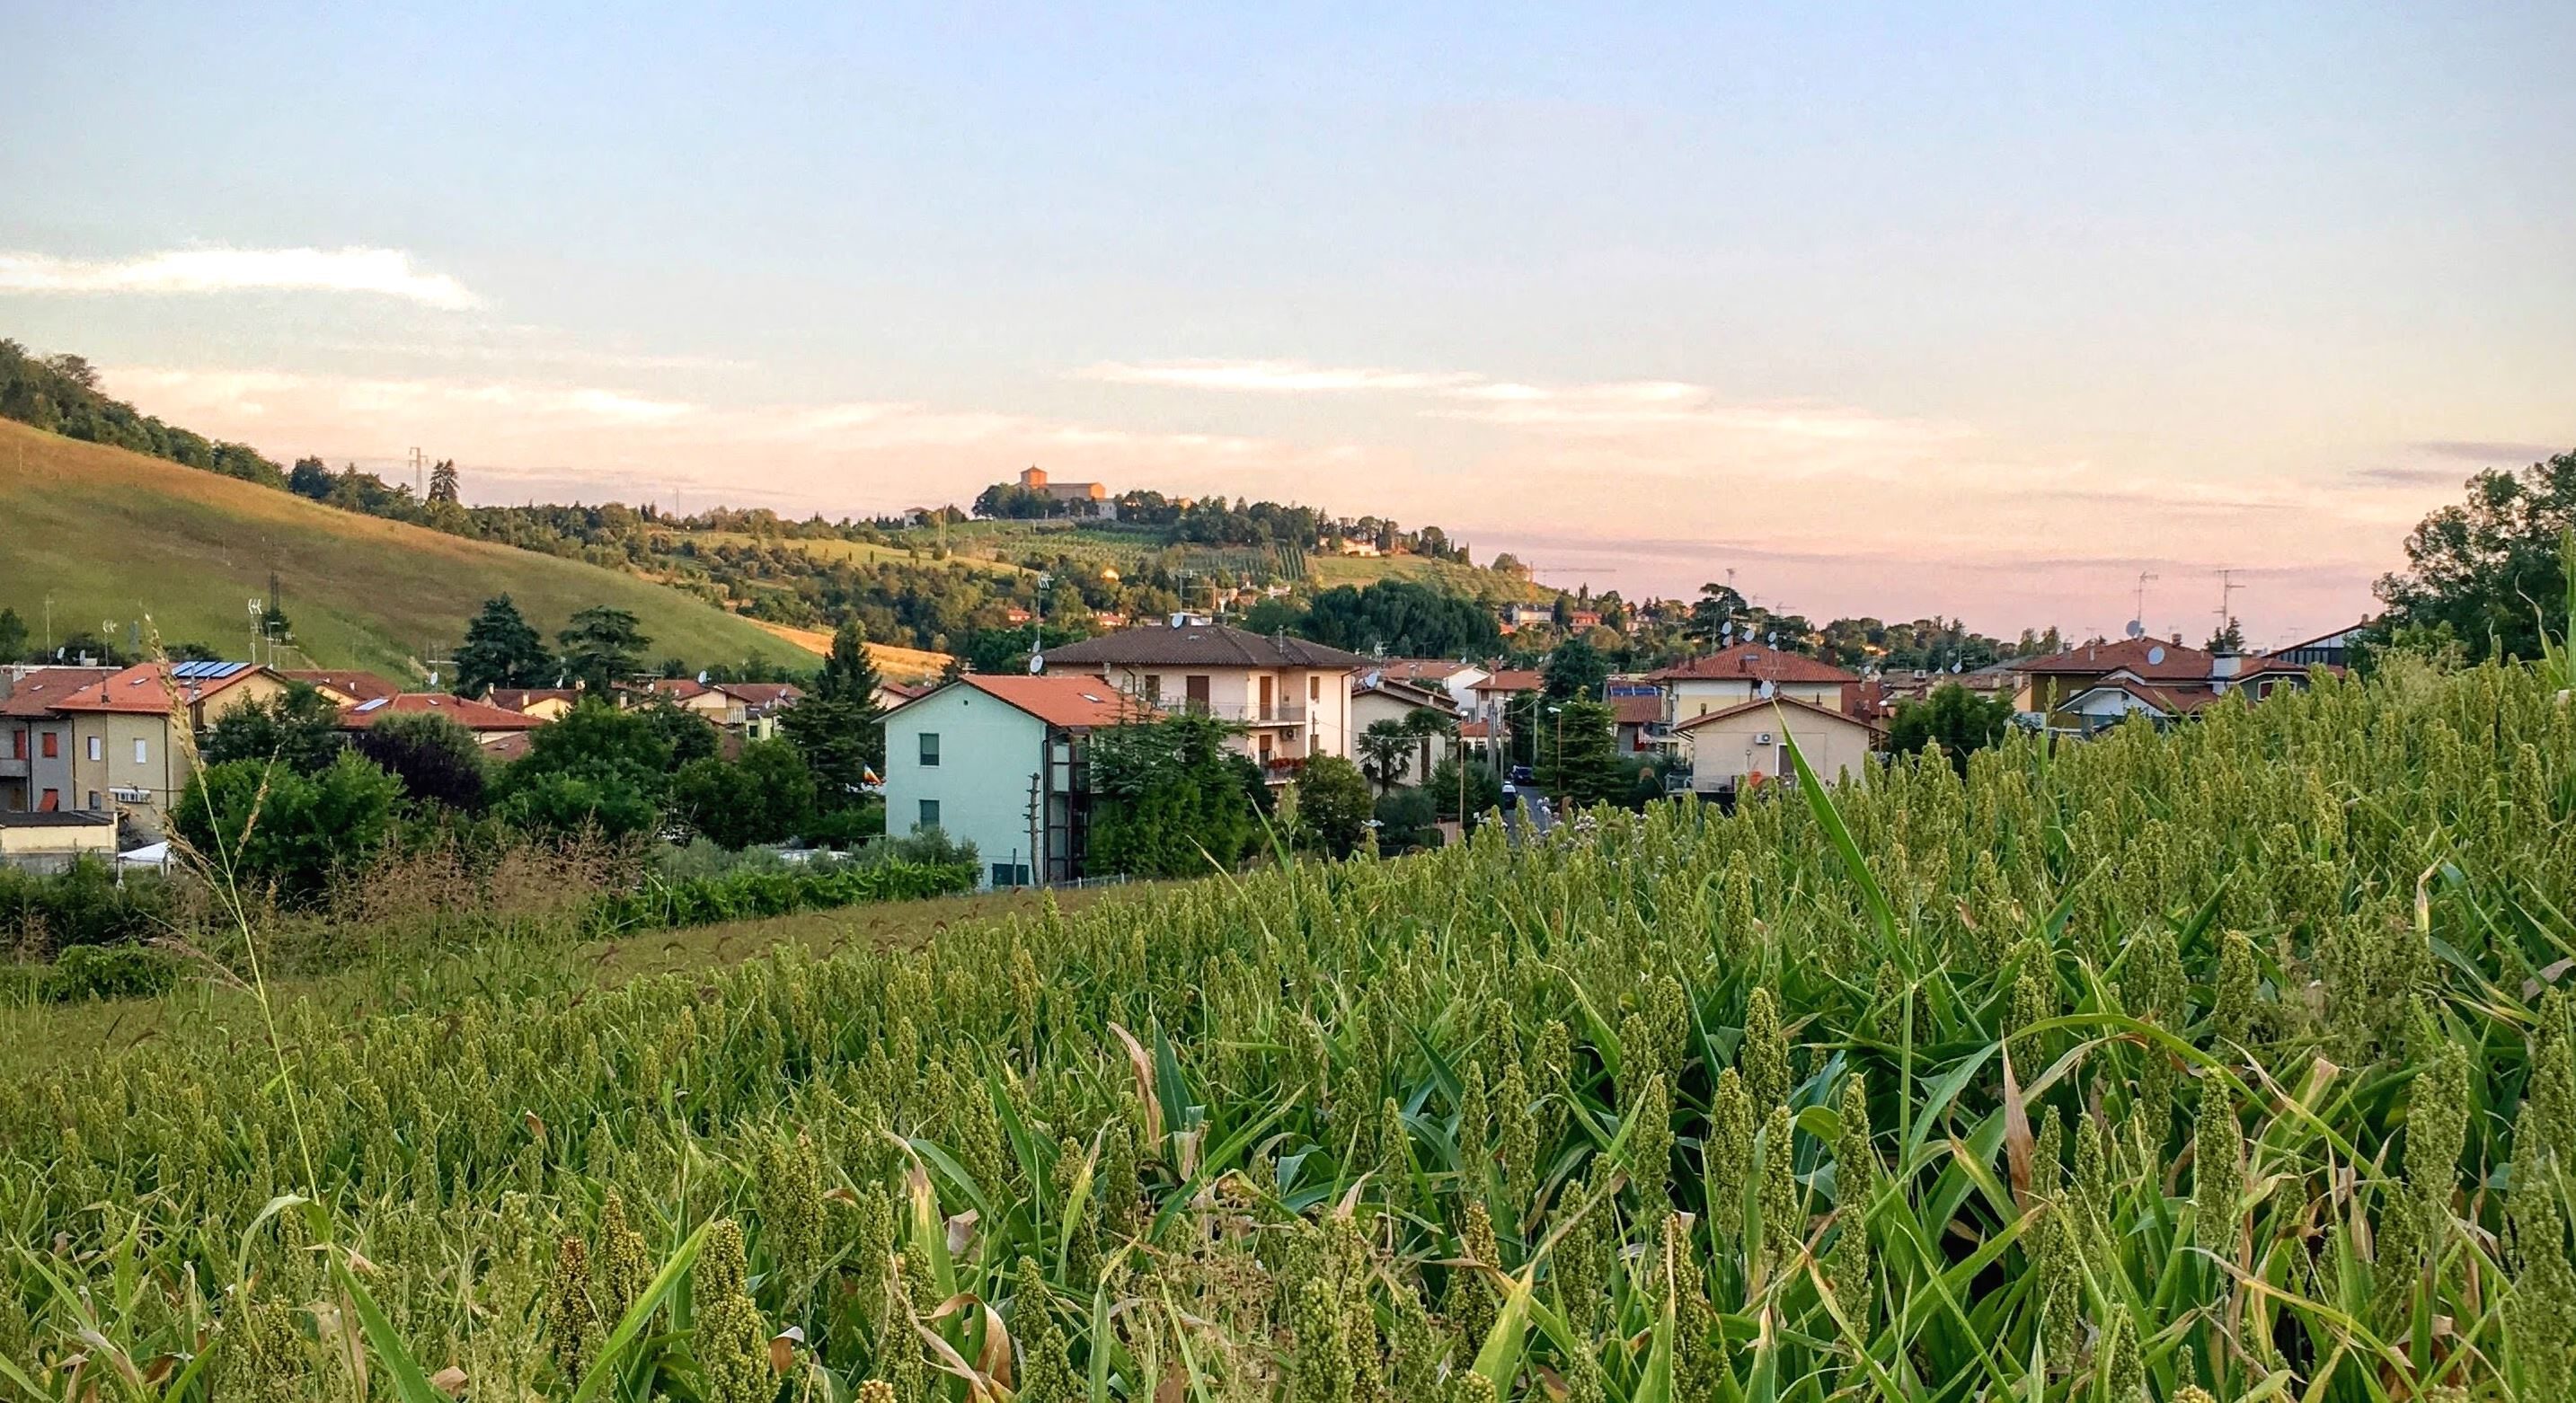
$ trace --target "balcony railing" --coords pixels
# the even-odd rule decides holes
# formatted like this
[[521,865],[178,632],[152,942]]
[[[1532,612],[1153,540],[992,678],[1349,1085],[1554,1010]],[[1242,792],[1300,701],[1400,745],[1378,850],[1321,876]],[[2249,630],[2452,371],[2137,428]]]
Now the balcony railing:
[[1229,722],[1248,725],[1303,725],[1307,719],[1307,708],[1301,704],[1223,704],[1167,698],[1148,703],[1168,712],[1202,715]]

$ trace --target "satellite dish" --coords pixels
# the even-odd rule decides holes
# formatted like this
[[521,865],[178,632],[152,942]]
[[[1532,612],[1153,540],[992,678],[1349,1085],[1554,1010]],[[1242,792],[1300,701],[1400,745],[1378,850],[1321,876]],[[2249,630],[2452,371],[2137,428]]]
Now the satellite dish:
[[1775,685],[1771,680],[1765,679],[1758,685],[1758,696],[1762,699],[1771,699],[1775,693]]
[[1766,637],[1766,641],[1776,646],[1778,635],[1776,630],[1770,630]]
[[438,686],[439,680],[439,672],[433,668],[428,675],[427,683],[428,687],[434,690]]
[[2134,639],[2141,637],[2145,632],[2142,621],[2138,619],[2131,619],[2125,626],[2124,630],[2127,637]]
[[1043,673],[1044,663],[1041,655],[1033,653],[1030,657],[1028,665],[1028,672],[1032,675],[1038,675]]
[[1954,661],[1950,670],[1953,674],[1957,674],[1963,671],[1963,661]]
[[2150,665],[2160,665],[2166,660],[2166,651],[2163,646],[2159,645],[2150,648],[2147,655],[2147,660]]
[[698,684],[703,685],[707,682],[708,675],[707,671],[702,669],[696,676],[695,680]]

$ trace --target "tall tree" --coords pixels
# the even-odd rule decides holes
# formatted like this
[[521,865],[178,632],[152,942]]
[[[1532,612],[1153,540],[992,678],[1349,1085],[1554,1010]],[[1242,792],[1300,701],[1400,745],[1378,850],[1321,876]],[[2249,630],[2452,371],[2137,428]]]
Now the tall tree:
[[243,704],[224,713],[210,728],[201,746],[201,759],[209,766],[244,760],[274,761],[299,774],[315,774],[329,766],[344,747],[337,726],[339,709],[312,686],[297,681],[271,700]]
[[1689,637],[1705,646],[1716,646],[1722,641],[1727,623],[1743,620],[1749,609],[1742,595],[1729,585],[1709,581],[1701,586],[1699,598],[1692,603],[1685,630]]
[[606,696],[611,689],[640,670],[642,657],[649,641],[634,613],[608,606],[594,606],[576,613],[559,635],[564,673],[583,682],[596,695]]
[[354,736],[351,746],[360,755],[397,777],[407,798],[462,810],[478,810],[483,804],[488,778],[487,762],[473,734],[447,715],[408,712],[385,715]]
[[2239,654],[2245,650],[2245,638],[2238,620],[2232,614],[2226,618],[2224,625],[2213,633],[2205,646],[2205,651],[2218,654]]
[[1628,801],[1634,787],[1633,767],[1623,766],[1617,754],[1613,710],[1603,702],[1575,700],[1560,704],[1556,715],[1543,717],[1547,728],[1536,738],[1540,757],[1536,775],[1543,790],[1568,806]]
[[1970,753],[2002,742],[2014,708],[2008,698],[1981,699],[1958,683],[1946,683],[1936,688],[1926,700],[1901,702],[1889,728],[1889,746],[1898,753],[1913,754],[1936,742],[1961,776],[1965,774]]
[[1608,660],[1595,648],[1580,637],[1567,639],[1552,650],[1542,671],[1542,688],[1549,701],[1599,700],[1610,671]]
[[2488,469],[2469,479],[2466,502],[2442,508],[2422,519],[2405,544],[2410,569],[2381,578],[2375,592],[2388,607],[2373,631],[2382,641],[2402,631],[2433,632],[2446,624],[2474,662],[2498,655],[2529,659],[2541,656],[2542,614],[2565,596],[2566,577],[2559,550],[2562,533],[2576,528],[2576,450],[2515,471]]
[[478,615],[468,624],[464,642],[456,657],[457,671],[453,689],[458,695],[480,696],[493,687],[527,688],[548,685],[559,673],[540,635],[522,616],[507,593],[486,601]]
[[459,503],[460,499],[460,475],[453,459],[443,459],[434,464],[430,471],[426,500],[433,502]]
[[29,647],[29,632],[24,622],[13,608],[0,608],[0,662],[16,662],[25,657]]
[[853,619],[838,628],[834,642],[809,694],[779,716],[780,731],[801,755],[814,780],[819,806],[829,812],[861,803],[867,774],[884,766],[883,712],[876,695],[881,679],[868,649],[866,631]]

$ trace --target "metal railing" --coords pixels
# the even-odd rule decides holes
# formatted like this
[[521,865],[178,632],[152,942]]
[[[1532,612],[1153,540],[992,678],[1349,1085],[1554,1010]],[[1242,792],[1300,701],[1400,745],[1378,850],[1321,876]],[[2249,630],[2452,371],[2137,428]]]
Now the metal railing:
[[1207,716],[1220,720],[1249,725],[1280,724],[1304,724],[1308,718],[1308,709],[1303,703],[1245,704],[1223,704],[1165,697],[1148,703],[1170,713],[1184,713]]

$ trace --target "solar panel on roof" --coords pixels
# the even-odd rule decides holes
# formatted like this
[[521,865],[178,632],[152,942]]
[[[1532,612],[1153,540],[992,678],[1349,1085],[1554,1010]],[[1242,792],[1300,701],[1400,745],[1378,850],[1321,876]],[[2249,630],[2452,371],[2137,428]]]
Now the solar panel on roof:
[[385,704],[386,698],[375,698],[362,703],[355,709],[361,713],[370,712],[381,707]]

